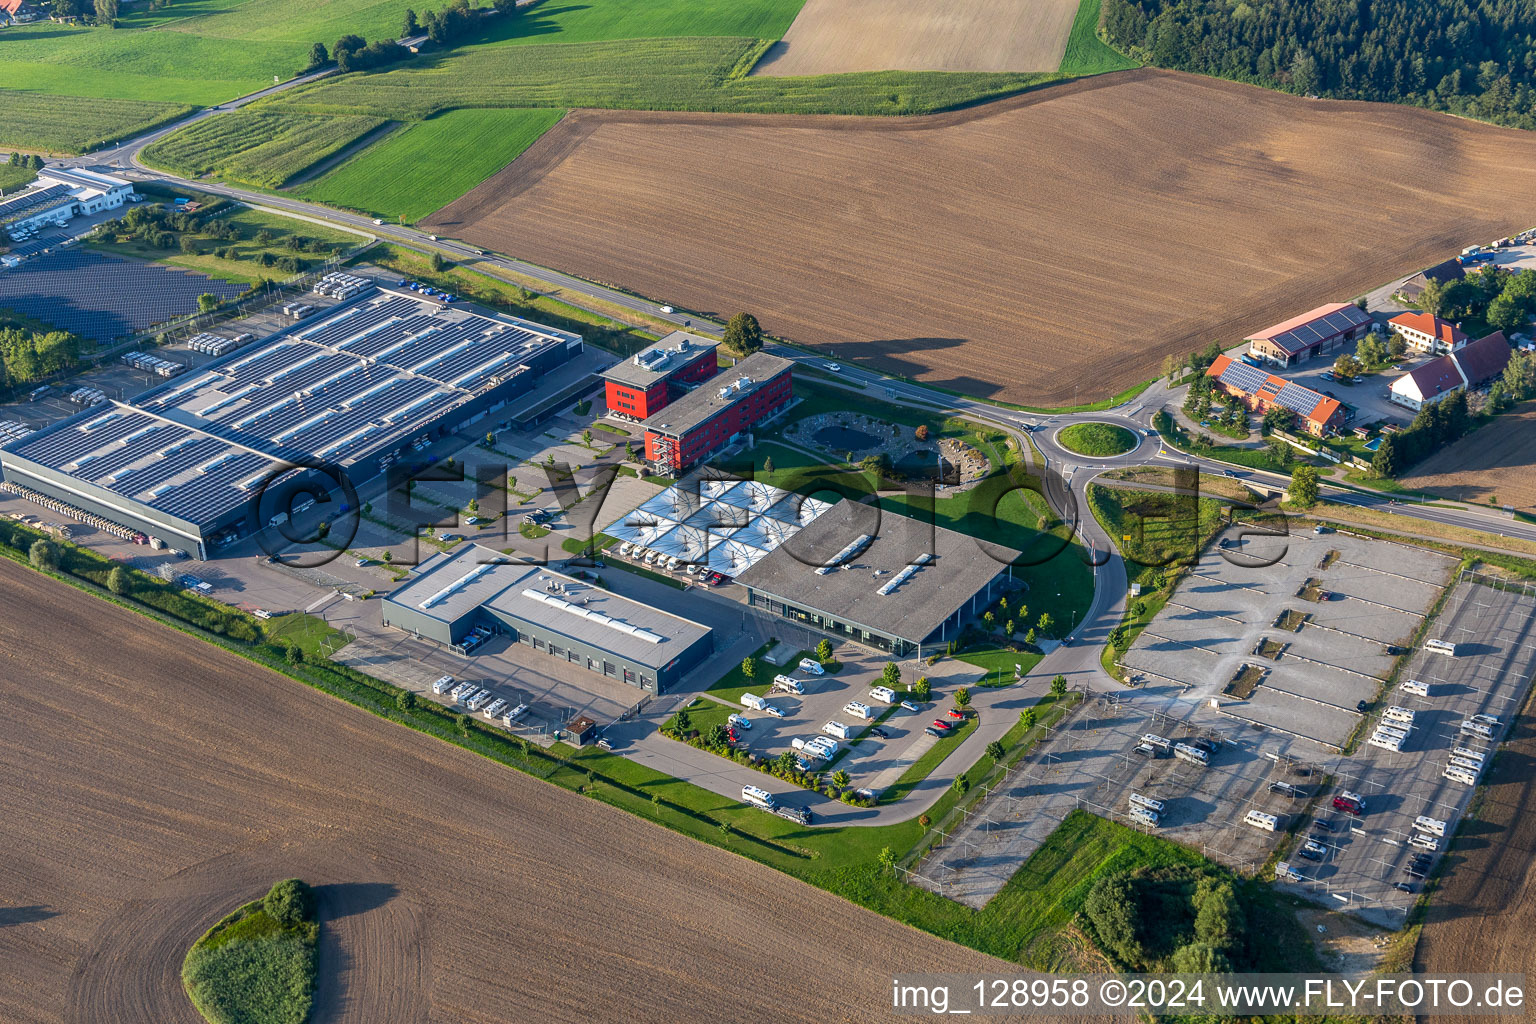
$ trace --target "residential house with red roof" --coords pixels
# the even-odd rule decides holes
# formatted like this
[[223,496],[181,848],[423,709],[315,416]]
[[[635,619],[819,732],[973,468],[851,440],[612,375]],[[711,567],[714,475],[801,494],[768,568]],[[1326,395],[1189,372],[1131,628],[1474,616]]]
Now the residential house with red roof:
[[1389,396],[1391,401],[1415,411],[1439,401],[1460,390],[1479,387],[1492,381],[1502,373],[1511,356],[1511,347],[1502,332],[1495,332],[1451,352],[1431,360],[1406,373],[1392,383]]
[[1402,336],[1409,349],[1422,354],[1441,355],[1460,349],[1471,339],[1456,325],[1424,312],[1407,312],[1394,317],[1389,323],[1390,329]]
[[1221,355],[1206,372],[1224,393],[1243,402],[1251,410],[1261,414],[1276,406],[1288,409],[1296,415],[1298,424],[1310,434],[1321,437],[1339,430],[1349,418],[1349,411],[1336,399],[1226,355]]

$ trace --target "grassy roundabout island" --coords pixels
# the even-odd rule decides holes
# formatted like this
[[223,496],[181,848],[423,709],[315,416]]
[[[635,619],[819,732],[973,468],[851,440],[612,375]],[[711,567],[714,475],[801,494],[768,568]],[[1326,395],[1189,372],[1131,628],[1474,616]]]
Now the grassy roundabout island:
[[1068,450],[1081,455],[1103,457],[1119,455],[1133,450],[1137,443],[1136,437],[1129,429],[1104,422],[1085,422],[1071,425],[1062,429],[1056,436],[1057,443]]
[[210,1024],[302,1024],[309,1016],[316,986],[319,924],[316,918],[316,900],[313,888],[297,878],[277,882],[263,898],[240,907],[213,926],[189,950],[182,969],[183,984],[193,1004]]

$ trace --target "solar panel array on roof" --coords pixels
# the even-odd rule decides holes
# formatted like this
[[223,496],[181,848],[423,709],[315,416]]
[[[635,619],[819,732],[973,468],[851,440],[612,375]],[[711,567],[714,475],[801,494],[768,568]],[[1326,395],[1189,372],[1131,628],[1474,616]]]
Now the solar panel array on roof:
[[59,184],[37,189],[29,190],[0,200],[0,223],[43,203],[70,195],[70,186]]
[[1288,352],[1297,352],[1312,344],[1331,338],[1368,320],[1368,316],[1352,305],[1321,317],[1275,336],[1271,341]]
[[202,524],[248,501],[255,483],[285,462],[308,457],[343,463],[362,459],[426,427],[496,383],[529,371],[541,353],[574,350],[580,337],[502,320],[420,298],[385,291],[323,317],[318,323],[201,370],[127,405],[11,443],[7,452],[149,504],[161,511]]
[[1310,415],[1324,398],[1319,393],[1301,385],[1288,382],[1278,393],[1275,399],[1276,403],[1304,417]]
[[1269,376],[1268,372],[1234,359],[1220,375],[1222,383],[1238,388],[1248,393],[1256,393],[1265,383]]

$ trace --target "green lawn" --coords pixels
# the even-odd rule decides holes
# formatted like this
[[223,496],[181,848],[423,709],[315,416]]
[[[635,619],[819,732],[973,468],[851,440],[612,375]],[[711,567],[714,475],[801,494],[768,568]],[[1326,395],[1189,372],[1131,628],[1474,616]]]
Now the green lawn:
[[1081,0],[1068,40],[1059,69],[1063,75],[1089,75],[1138,67],[1136,61],[1120,53],[1098,38],[1097,34],[1101,13],[1101,0]]
[[142,158],[145,163],[191,179],[205,175],[275,189],[316,163],[330,157],[384,124],[381,118],[362,116],[331,116],[241,109],[197,122],[144,149]]
[[491,45],[589,42],[624,39],[650,39],[668,37],[748,37],[776,39],[784,34],[805,0],[604,0],[586,3],[545,3],[534,7],[517,18],[501,20],[475,42]]
[[1197,560],[1200,552],[1223,521],[1223,504],[1215,499],[1155,491],[1143,491],[1092,484],[1087,491],[1089,508],[1125,558],[1129,583],[1141,583],[1146,590],[1156,589],[1156,581],[1167,568],[1190,564]]
[[[0,149],[16,148],[53,153],[82,153],[120,139],[132,136],[192,113],[193,107],[178,103],[149,102],[108,97],[96,98],[64,97],[0,88]],[[7,74],[7,62],[0,55],[0,83]]]
[[512,161],[564,114],[558,109],[518,110],[484,110],[460,109],[402,127],[298,190],[301,197],[392,219],[417,221],[467,192]]
[[210,1024],[305,1024],[313,999],[317,970],[318,923],[304,920],[286,928],[264,910],[261,900],[244,905],[215,925],[193,945],[184,962],[182,976],[185,989],[194,1006]]
[[713,696],[734,705],[738,704],[742,694],[752,692],[760,695],[767,694],[772,684],[773,677],[778,674],[793,674],[793,668],[802,658],[814,656],[812,652],[804,650],[798,651],[780,667],[776,667],[763,659],[763,655],[769,648],[765,646],[754,653],[757,659],[755,679],[748,680],[740,663],[731,666],[707,691]]
[[1026,677],[1044,655],[1028,651],[1015,651],[1004,648],[987,647],[976,650],[969,650],[955,654],[956,659],[983,669],[987,675],[975,685],[993,687],[1013,684],[1016,680],[1015,665],[1019,666]]
[[13,165],[7,162],[0,165],[0,194],[6,194],[26,186],[36,178],[36,171],[28,167],[19,164]]
[[1100,422],[1084,422],[1071,425],[1060,430],[1056,436],[1056,441],[1069,450],[1081,455],[1103,457],[1119,455],[1135,449],[1137,441],[1135,435],[1127,428]]

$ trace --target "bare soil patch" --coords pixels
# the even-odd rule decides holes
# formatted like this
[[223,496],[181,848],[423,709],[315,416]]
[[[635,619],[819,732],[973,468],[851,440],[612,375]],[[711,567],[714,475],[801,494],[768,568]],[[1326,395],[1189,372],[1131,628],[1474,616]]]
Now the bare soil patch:
[[243,660],[0,560],[0,806],[7,852],[0,859],[0,954],[10,977],[0,989],[0,1020],[22,1022],[199,1024],[177,976],[187,946],[218,918],[284,876],[299,875],[319,885],[325,933],[316,1021],[409,1024],[429,1019],[484,1024],[512,1021],[727,1021],[765,1010],[774,1020],[880,1020],[891,972],[915,962],[991,972],[1007,965],[879,917],[785,876],[367,715]]
[[504,171],[425,222],[443,233],[701,312],[756,311],[767,331],[890,371],[971,394],[1046,406],[1103,397],[1159,373],[1162,356],[1229,340],[1331,299],[1344,299],[1439,259],[1474,238],[1536,223],[1536,136],[1403,106],[1317,101],[1181,73],[1143,69],[1066,83],[968,110],[902,119],[579,111],[569,116]]
[[1442,495],[1450,499],[1479,502],[1497,501],[1527,512],[1536,511],[1536,405],[1529,405],[1521,410],[1507,413],[1459,441],[1441,450],[1417,465],[1411,473],[1400,480],[1405,486]]
[[755,67],[753,74],[786,76],[890,70],[933,71],[1055,71],[1059,68],[1080,0],[808,0],[784,35]]
[[[1515,720],[1510,735],[1496,759],[1476,814],[1462,824],[1423,927],[1413,965],[1415,972],[1478,973],[1530,973],[1536,970],[1536,945],[1529,940],[1536,923],[1536,723],[1526,714]],[[1447,1021],[1473,1021],[1475,1017],[1446,1017]]]

